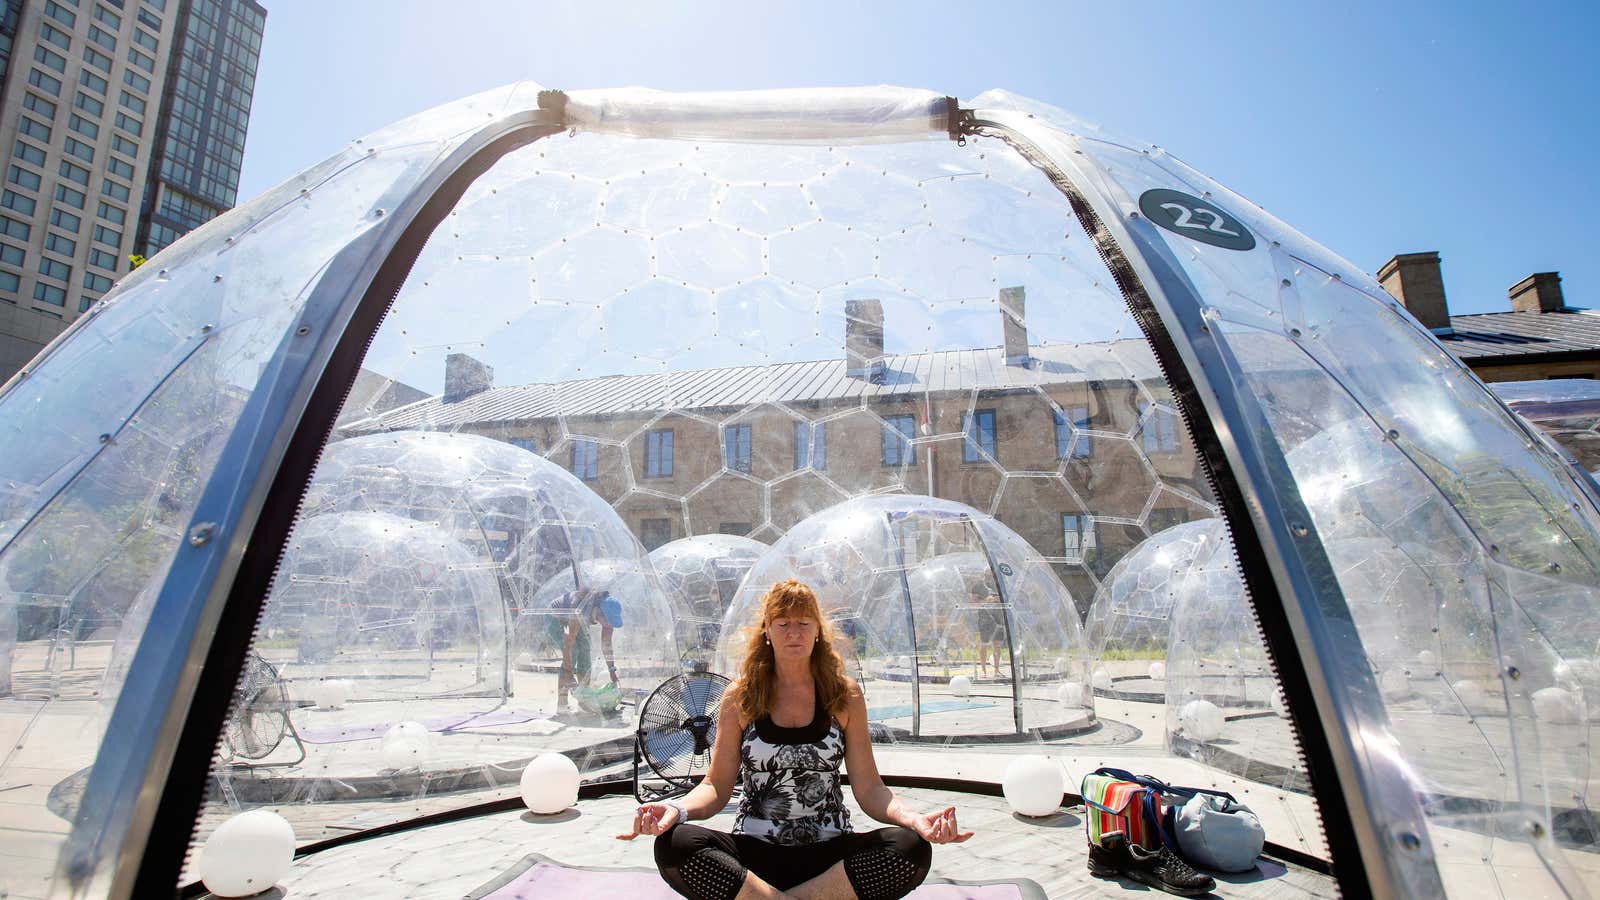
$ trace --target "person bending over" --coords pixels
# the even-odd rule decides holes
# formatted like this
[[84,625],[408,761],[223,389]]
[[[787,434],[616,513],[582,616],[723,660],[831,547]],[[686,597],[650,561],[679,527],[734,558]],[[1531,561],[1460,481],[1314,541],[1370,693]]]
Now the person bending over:
[[[742,900],[777,897],[885,900],[903,897],[923,881],[929,870],[933,843],[963,842],[973,835],[958,828],[954,806],[929,815],[912,812],[895,797],[876,770],[862,691],[846,674],[814,592],[801,582],[780,581],[765,594],[736,679],[724,696],[708,775],[680,801],[640,805],[623,840],[655,834],[654,856],[664,879],[675,891],[694,900]],[[840,763],[848,765],[852,794],[867,815],[892,827],[853,833],[841,790]],[[718,814],[729,801],[737,776],[744,791],[731,835],[689,823]]]

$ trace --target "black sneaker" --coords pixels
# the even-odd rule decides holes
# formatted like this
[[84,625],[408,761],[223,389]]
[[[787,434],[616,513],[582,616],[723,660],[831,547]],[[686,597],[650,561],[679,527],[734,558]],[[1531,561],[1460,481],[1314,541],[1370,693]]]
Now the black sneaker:
[[1216,886],[1213,878],[1198,872],[1180,857],[1164,846],[1157,850],[1149,850],[1133,845],[1127,845],[1126,850],[1130,861],[1125,873],[1129,878],[1178,896],[1198,896],[1211,892]]
[[1122,832],[1111,832],[1103,835],[1100,843],[1089,843],[1087,866],[1089,872],[1092,876],[1100,878],[1112,878],[1119,877],[1127,871],[1131,863],[1125,836]]

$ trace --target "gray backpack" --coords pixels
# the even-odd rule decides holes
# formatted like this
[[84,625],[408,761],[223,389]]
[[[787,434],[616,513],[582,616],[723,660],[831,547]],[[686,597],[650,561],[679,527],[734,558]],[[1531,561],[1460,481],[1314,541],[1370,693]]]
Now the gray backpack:
[[1229,797],[1217,794],[1196,793],[1179,808],[1172,811],[1171,832],[1178,845],[1175,850],[1191,864],[1223,872],[1239,872],[1251,870],[1265,843],[1264,831],[1258,817],[1247,807]]

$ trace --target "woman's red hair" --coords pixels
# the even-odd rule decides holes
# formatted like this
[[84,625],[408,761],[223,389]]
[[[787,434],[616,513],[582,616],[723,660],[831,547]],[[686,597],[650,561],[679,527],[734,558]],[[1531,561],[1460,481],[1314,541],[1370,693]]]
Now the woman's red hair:
[[775,697],[776,683],[775,658],[772,646],[766,641],[766,630],[773,620],[784,617],[809,618],[818,624],[819,638],[813,647],[810,658],[810,668],[820,703],[832,716],[842,713],[848,700],[849,686],[843,661],[833,646],[834,629],[822,613],[815,593],[802,582],[791,579],[775,583],[762,597],[759,617],[749,628],[744,657],[735,683],[741,716],[746,724],[770,713]]

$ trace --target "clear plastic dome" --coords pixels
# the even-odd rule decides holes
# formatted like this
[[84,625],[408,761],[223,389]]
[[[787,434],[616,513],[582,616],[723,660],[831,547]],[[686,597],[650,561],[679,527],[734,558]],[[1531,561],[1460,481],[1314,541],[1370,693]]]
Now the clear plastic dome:
[[681,646],[688,662],[708,663],[715,650],[724,616],[747,572],[769,547],[761,542],[737,535],[707,534],[688,537],[667,543],[650,552],[649,559],[673,601]]
[[256,649],[289,684],[292,696],[314,701],[320,681],[344,680],[351,701],[480,695],[503,697],[509,693],[508,611],[493,571],[446,527],[380,512],[332,512],[303,519],[286,550],[277,581],[265,605]]
[[[19,797],[0,834],[52,863],[0,881],[25,892],[133,893],[126,859],[170,886],[195,823],[257,805],[285,812],[305,842],[511,795],[519,762],[544,751],[568,752],[592,776],[627,754],[639,692],[680,665],[668,595],[639,547],[724,531],[773,542],[774,567],[832,591],[880,736],[946,742],[1045,737],[1073,778],[1109,759],[1180,782],[1245,793],[1275,842],[1330,860],[1347,894],[1579,894],[1600,892],[1591,724],[1600,633],[1600,513],[1592,485],[1470,375],[1368,275],[1162,150],[1100,134],[1054,109],[996,91],[954,106],[941,93],[885,88],[678,96],[635,90],[546,94],[526,83],[469,98],[382,130],[191,234],[127,277],[0,394],[0,658],[28,724],[0,763],[0,782],[54,786]],[[428,529],[482,523],[483,536],[455,539],[512,601],[510,693],[277,709],[308,752],[211,765],[247,650],[297,666],[256,621],[281,553],[314,518],[389,514]],[[1239,553],[1194,563],[1232,605],[1230,619],[1170,628],[1167,695],[1091,698],[1077,617],[1127,553],[1173,525],[1223,519]],[[440,458],[431,450],[403,456],[399,486],[422,497],[417,516],[311,492],[316,460],[404,431],[502,441],[565,471],[534,510],[513,477],[482,518],[423,487]],[[1000,780],[1008,754],[940,746],[936,761],[909,740],[880,754],[884,770]],[[421,726],[435,752],[422,775],[388,765],[378,745],[398,715]],[[424,398],[398,406],[351,386],[365,378]],[[1175,716],[1200,759],[1167,748],[1167,722]],[[47,793],[82,795],[82,814],[51,811]]]
[[1072,598],[1045,561],[1025,540],[992,517],[951,500],[914,495],[858,498],[819,512],[795,525],[751,568],[724,620],[717,662],[718,671],[737,672],[749,630],[758,620],[761,597],[775,582],[794,577],[810,586],[842,639],[835,644],[866,695],[869,716],[887,739],[944,742],[1058,737],[1094,727],[1093,701],[1087,689],[1087,657]]
[[[1086,616],[1085,629],[1087,643],[1096,661],[1094,675],[1098,691],[1114,693],[1163,694],[1165,690],[1167,653],[1173,607],[1182,593],[1197,586],[1184,578],[1195,559],[1208,554],[1206,543],[1227,538],[1220,520],[1207,518],[1173,526],[1151,536],[1118,561],[1102,581]],[[1237,590],[1242,595],[1242,581]]]

